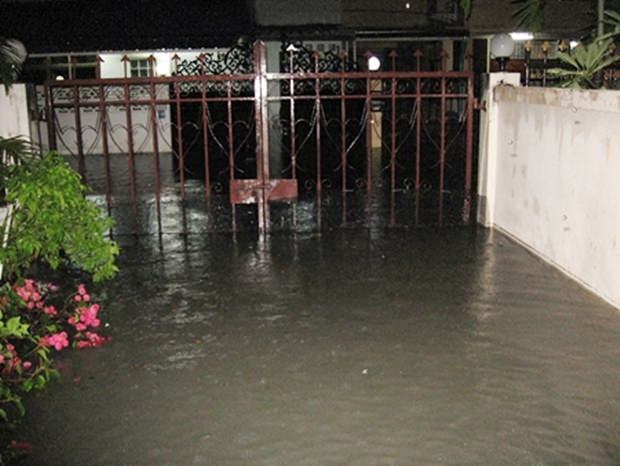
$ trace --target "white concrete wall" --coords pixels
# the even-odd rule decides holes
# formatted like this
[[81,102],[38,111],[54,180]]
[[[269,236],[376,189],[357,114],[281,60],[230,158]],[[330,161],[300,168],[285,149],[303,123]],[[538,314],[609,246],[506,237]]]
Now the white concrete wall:
[[[87,107],[80,110],[83,149],[85,154],[103,154],[103,143],[101,122],[99,116],[98,102],[95,96],[91,96],[93,107]],[[56,115],[57,135],[56,133],[57,150],[64,155],[77,155],[78,151],[75,112],[73,108],[56,108]],[[125,108],[120,106],[107,105],[108,125],[108,149],[110,154],[128,154],[128,139]],[[152,152],[153,146],[153,139],[151,117],[152,108],[146,104],[145,106],[132,106],[133,142],[133,148],[135,153],[145,153]],[[172,152],[172,130],[170,110],[170,105],[156,105],[159,151],[164,152]],[[38,131],[41,135],[40,144],[44,150],[48,150],[47,121],[33,122],[33,139],[38,141]],[[169,99],[169,90],[167,85],[157,85],[156,92],[158,99]],[[37,94],[38,105],[40,109],[44,109],[43,87],[37,87]],[[134,91],[144,93],[144,99],[148,98],[148,89],[136,87]],[[62,103],[63,99],[61,95],[56,95],[55,103]],[[81,100],[88,101],[88,95]]]
[[481,178],[480,192],[486,199],[487,216],[482,221],[505,232],[620,309],[620,91],[585,91],[497,86],[489,103],[490,130],[487,135],[488,155],[482,159],[481,170],[488,170]]
[[30,139],[29,115],[28,112],[26,87],[22,84],[16,84],[11,87],[8,96],[5,91],[4,87],[0,86],[0,137],[8,137],[23,136]]
[[487,111],[481,112],[480,124],[479,145],[478,203],[478,222],[489,227],[493,226],[497,164],[498,140],[497,135],[500,122],[499,107],[493,100],[493,90],[498,86],[520,86],[520,75],[516,73],[493,73],[487,76],[482,99]]

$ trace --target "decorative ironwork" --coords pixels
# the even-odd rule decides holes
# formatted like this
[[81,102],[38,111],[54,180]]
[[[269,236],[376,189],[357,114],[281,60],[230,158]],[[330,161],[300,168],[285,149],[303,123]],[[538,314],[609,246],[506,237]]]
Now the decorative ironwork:
[[337,53],[331,50],[321,52],[312,50],[305,47],[301,41],[283,41],[281,46],[280,61],[281,70],[286,73],[321,72],[345,72],[358,71],[359,67],[354,61],[349,61],[346,53]]
[[[256,203],[259,229],[270,229],[270,201],[294,198],[299,189],[319,207],[340,200],[344,202],[342,222],[347,223],[346,202],[348,195],[374,200],[378,191],[392,197],[408,193],[418,201],[435,202],[442,209],[444,198],[460,192],[462,196],[463,221],[468,221],[472,180],[473,138],[473,72],[408,71],[347,71],[343,55],[336,61],[333,55],[323,60],[314,55],[314,70],[300,71],[294,66],[308,66],[307,55],[295,64],[293,49],[286,51],[294,72],[266,73],[266,52],[263,43],[255,46],[251,68],[234,60],[247,54],[228,59],[228,70],[252,70],[244,73],[206,72],[207,55],[200,57],[201,70],[199,74],[108,80],[55,81],[46,84],[47,120],[51,147],[72,155],[83,176],[92,176],[90,165],[97,159],[104,174],[101,189],[109,209],[115,205],[119,179],[124,178],[132,209],[137,211],[144,187],[152,189],[157,207],[169,192],[179,192],[181,201],[201,189],[208,204],[214,195],[227,192],[234,220],[235,204]],[[122,154],[125,170],[119,175],[109,168],[111,155]],[[174,172],[167,180],[159,164],[167,159]],[[142,162],[150,174],[149,182],[140,179]],[[321,208],[316,208],[317,226],[321,226]],[[164,220],[157,210],[158,224]]]
[[195,60],[182,60],[177,64],[176,75],[181,76],[193,76],[207,74],[217,75],[230,74],[250,74],[254,72],[253,50],[249,44],[245,42],[240,42],[225,52],[221,52],[217,50],[211,52],[201,53]]

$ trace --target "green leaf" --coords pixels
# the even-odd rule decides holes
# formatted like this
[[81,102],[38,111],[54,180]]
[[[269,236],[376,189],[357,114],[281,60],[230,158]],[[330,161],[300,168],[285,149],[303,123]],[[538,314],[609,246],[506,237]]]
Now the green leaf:
[[8,200],[15,204],[12,224],[8,244],[0,250],[0,262],[4,264],[9,275],[19,276],[37,260],[45,262],[54,270],[66,259],[75,266],[92,275],[95,281],[111,278],[117,271],[115,261],[119,251],[117,244],[106,236],[113,224],[111,219],[103,215],[98,206],[84,196],[86,189],[79,176],[58,153],[51,153],[40,159],[33,159],[15,168],[7,182]]
[[17,397],[14,401],[13,399],[15,406],[16,406],[21,417],[22,417],[25,415],[26,411],[22,401],[20,397]]
[[34,380],[34,388],[38,390],[40,390],[44,388],[48,383],[48,379],[46,377],[42,375],[38,375]]
[[19,337],[23,337],[28,334],[28,330],[29,324],[25,324],[21,322],[21,317],[17,316],[11,318],[6,322],[5,326],[7,333],[11,336]]
[[23,381],[21,385],[22,389],[27,393],[31,391],[34,385],[34,381],[31,379],[27,379]]
[[542,30],[544,21],[543,14],[546,3],[546,0],[513,0],[511,3],[516,6],[512,16],[516,19],[518,28],[522,27],[532,32],[539,32]]

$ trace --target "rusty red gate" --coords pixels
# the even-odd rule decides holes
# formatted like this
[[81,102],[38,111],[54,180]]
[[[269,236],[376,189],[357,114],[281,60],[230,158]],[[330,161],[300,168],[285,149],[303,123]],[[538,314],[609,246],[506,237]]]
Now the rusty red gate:
[[[225,197],[230,208],[231,229],[237,230],[237,205],[257,205],[254,222],[261,233],[272,229],[271,214],[274,201],[311,202],[317,227],[322,228],[324,207],[338,198],[341,224],[352,223],[346,207],[350,195],[365,206],[359,213],[369,221],[371,207],[382,196],[390,224],[396,224],[397,196],[402,195],[412,199],[417,209],[427,199],[442,222],[445,198],[458,199],[460,221],[467,224],[471,218],[474,115],[473,71],[421,71],[422,53],[415,53],[415,70],[398,70],[398,55],[389,54],[389,71],[360,71],[345,55],[320,54],[294,47],[283,48],[279,72],[268,72],[265,44],[258,42],[252,47],[235,46],[223,56],[202,53],[194,60],[182,60],[175,55],[175,75],[160,77],[50,81],[44,85],[49,146],[71,156],[79,172],[104,199],[110,214],[126,199],[134,233],[149,232],[141,227],[155,218],[159,234],[172,216],[161,205],[176,195],[182,204],[200,192],[211,223],[216,222],[223,208],[212,210],[213,200]],[[147,221],[140,212],[151,205]],[[187,216],[184,206],[172,215]],[[294,227],[297,215],[288,223]]]

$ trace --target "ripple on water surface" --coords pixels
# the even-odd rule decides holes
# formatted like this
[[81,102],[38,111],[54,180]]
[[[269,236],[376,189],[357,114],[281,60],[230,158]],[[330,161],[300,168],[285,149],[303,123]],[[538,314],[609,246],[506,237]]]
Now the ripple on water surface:
[[62,465],[104,464],[307,465],[517,464],[616,464],[620,462],[620,314],[502,236],[471,229],[427,230],[410,231],[350,231],[303,237],[275,236],[267,241],[213,235],[164,244],[163,252],[146,241],[124,247],[120,277],[105,286],[105,307],[114,341],[100,350],[78,352],[65,356],[63,381],[31,401],[27,429],[35,446],[31,464]]

